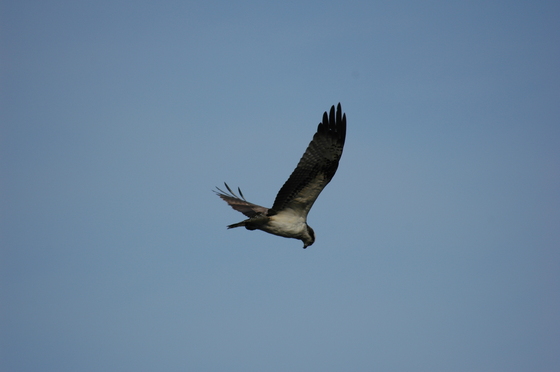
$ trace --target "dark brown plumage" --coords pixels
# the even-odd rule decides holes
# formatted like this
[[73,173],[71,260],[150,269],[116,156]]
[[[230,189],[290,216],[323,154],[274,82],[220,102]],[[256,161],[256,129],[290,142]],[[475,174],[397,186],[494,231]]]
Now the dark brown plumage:
[[299,239],[304,242],[304,249],[315,241],[314,231],[306,223],[307,214],[320,193],[333,177],[337,169],[343,150],[346,134],[346,115],[342,113],[340,102],[336,108],[332,106],[329,114],[324,113],[322,122],[318,126],[317,131],[295,169],[279,191],[273,205],[270,209],[246,201],[239,187],[239,197],[225,183],[228,193],[218,188],[216,193],[234,209],[244,214],[248,219],[227,227],[231,228],[243,226],[250,230],[259,229],[276,235]]

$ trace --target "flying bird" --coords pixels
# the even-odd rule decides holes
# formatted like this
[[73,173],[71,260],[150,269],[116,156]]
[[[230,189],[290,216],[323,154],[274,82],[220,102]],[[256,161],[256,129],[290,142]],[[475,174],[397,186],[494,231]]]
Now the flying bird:
[[314,230],[307,224],[307,215],[320,193],[331,180],[336,173],[343,150],[346,133],[346,115],[342,113],[340,102],[335,112],[334,104],[330,109],[330,113],[325,112],[313,138],[295,169],[279,191],[271,209],[248,202],[238,187],[239,195],[235,194],[225,182],[228,193],[218,188],[216,194],[235,210],[244,214],[249,219],[227,226],[229,229],[243,226],[249,230],[260,230],[279,236],[301,240],[304,244],[304,249],[316,242]]

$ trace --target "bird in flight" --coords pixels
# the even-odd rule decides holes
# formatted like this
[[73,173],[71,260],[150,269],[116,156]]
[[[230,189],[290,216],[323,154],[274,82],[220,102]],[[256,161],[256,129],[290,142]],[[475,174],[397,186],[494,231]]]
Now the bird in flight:
[[244,214],[249,219],[227,226],[229,229],[243,226],[249,230],[261,230],[279,236],[301,240],[304,244],[304,249],[311,245],[315,242],[315,234],[312,228],[307,225],[307,215],[320,193],[333,177],[338,167],[343,150],[346,133],[346,115],[342,113],[340,102],[336,109],[332,106],[329,114],[325,112],[314,136],[297,166],[280,190],[271,209],[248,202],[239,188],[239,196],[234,193],[225,182],[228,193],[218,188],[216,194],[235,210]]

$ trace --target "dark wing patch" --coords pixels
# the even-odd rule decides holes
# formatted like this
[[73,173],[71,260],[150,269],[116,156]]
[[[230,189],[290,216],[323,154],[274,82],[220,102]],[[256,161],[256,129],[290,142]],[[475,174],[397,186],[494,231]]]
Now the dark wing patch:
[[313,138],[299,162],[296,168],[280,190],[271,209],[278,212],[288,207],[297,210],[302,210],[305,216],[322,190],[330,181],[336,172],[343,150],[346,133],[346,116],[342,112],[340,102],[335,112],[335,106],[331,107],[329,115],[325,112],[316,132]]
[[228,203],[233,209],[242,213],[247,217],[251,218],[259,214],[264,214],[265,216],[270,209],[246,201],[239,187],[238,190],[240,196],[236,195],[224,181],[224,184],[229,192],[229,193],[224,191],[217,187],[215,188],[219,191],[214,191],[219,197]]

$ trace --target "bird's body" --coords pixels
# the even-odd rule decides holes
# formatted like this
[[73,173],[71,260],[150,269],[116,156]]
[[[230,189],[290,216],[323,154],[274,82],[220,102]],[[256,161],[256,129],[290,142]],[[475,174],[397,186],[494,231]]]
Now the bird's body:
[[277,214],[270,216],[266,225],[262,226],[262,230],[266,231],[272,234],[287,237],[295,237],[304,236],[307,232],[307,227],[306,218],[293,212],[290,210],[285,210]]
[[243,226],[250,230],[258,229],[275,235],[302,240],[305,248],[315,242],[315,235],[313,229],[307,225],[307,215],[313,204],[322,190],[330,181],[336,172],[343,149],[346,132],[346,116],[342,114],[341,107],[338,103],[337,111],[333,105],[328,116],[326,111],[323,116],[323,121],[318,125],[318,129],[296,168],[278,193],[272,208],[266,208],[246,201],[239,188],[239,197],[225,184],[229,193],[218,188],[217,194],[234,209],[244,214],[250,218],[235,224],[229,225],[228,229]]

